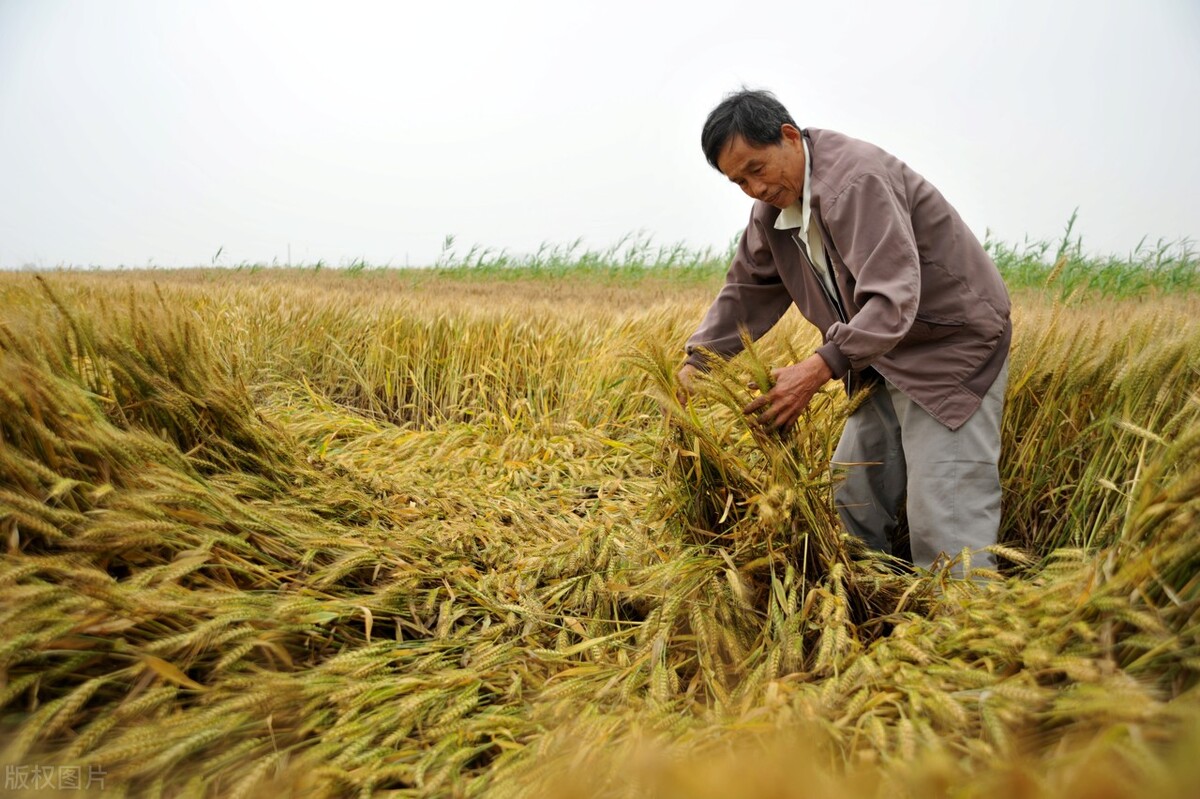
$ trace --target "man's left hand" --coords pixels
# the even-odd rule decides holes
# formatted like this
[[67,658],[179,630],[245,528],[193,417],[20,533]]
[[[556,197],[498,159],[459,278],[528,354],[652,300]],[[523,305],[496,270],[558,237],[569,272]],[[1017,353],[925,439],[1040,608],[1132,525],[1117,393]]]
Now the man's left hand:
[[815,354],[804,360],[791,366],[774,369],[772,373],[775,383],[770,390],[747,405],[743,410],[746,415],[757,414],[760,422],[765,426],[781,429],[789,428],[799,417],[819,389],[832,378],[832,372],[823,358]]

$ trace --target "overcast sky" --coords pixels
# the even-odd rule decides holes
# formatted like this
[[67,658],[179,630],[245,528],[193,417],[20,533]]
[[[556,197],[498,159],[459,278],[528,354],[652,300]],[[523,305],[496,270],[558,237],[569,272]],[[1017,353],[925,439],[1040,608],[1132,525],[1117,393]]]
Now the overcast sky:
[[743,84],[775,90],[802,126],[833,128],[883,146],[934,182],[977,232],[1008,241],[1058,237],[1075,207],[1086,249],[1125,254],[1143,239],[1200,239],[1200,3],[1195,0],[939,2],[524,2],[213,2],[0,0],[0,267],[210,265],[261,262],[327,263],[426,264],[437,258],[444,236],[519,253],[580,237],[597,247],[642,230],[659,242],[725,246],[746,222],[750,201],[706,164],[697,142],[703,118],[723,94]]

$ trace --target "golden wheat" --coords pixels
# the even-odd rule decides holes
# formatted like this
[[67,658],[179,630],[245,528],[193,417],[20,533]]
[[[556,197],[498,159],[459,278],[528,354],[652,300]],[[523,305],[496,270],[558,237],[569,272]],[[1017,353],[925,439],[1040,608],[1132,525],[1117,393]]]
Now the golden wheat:
[[831,501],[830,457],[842,422],[861,398],[823,392],[790,437],[767,436],[743,418],[747,382],[765,383],[770,366],[809,352],[816,338],[794,315],[704,382],[694,402],[679,406],[672,381],[680,347],[713,288],[652,281],[637,287],[568,280],[482,283],[436,275],[268,272],[0,276],[0,632],[0,735],[8,761],[100,765],[127,795],[749,795],[823,786],[823,793],[922,795],[969,783],[978,795],[1049,796],[1088,787],[1087,766],[1111,761],[1111,796],[1196,792],[1200,778],[1182,753],[1200,737],[1200,631],[1194,618],[1200,597],[1200,326],[1194,297],[1046,302],[1019,295],[1004,433],[1002,573],[991,585],[960,584],[946,570],[912,575],[842,534]]

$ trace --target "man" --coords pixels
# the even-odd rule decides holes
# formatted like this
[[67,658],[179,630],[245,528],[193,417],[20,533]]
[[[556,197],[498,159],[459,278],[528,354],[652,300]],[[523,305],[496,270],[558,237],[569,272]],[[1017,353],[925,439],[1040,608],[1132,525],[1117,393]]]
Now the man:
[[1002,277],[980,243],[935,187],[894,156],[870,144],[830,131],[798,128],[787,109],[769,92],[743,90],[727,97],[709,115],[700,138],[708,162],[756,201],[722,289],[687,345],[687,358],[678,375],[684,395],[709,357],[729,358],[741,350],[741,329],[756,339],[768,331],[793,303],[823,334],[823,345],[803,361],[773,371],[774,387],[745,407],[764,424],[785,429],[794,423],[817,391],[831,379],[842,378],[850,391],[871,386],[871,395],[848,419],[833,460],[846,465],[845,478],[835,489],[835,503],[845,527],[875,549],[890,552],[900,503],[906,501],[913,563],[925,568],[970,549],[972,567],[994,567],[994,557],[980,549],[996,543],[1000,514],[999,454],[1001,417],[1011,336],[1010,303]]

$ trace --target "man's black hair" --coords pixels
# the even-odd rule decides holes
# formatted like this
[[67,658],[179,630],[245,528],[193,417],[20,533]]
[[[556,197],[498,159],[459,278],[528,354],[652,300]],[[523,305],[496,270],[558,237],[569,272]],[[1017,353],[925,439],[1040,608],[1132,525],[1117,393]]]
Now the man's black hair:
[[763,90],[750,90],[744,88],[725,97],[709,114],[702,131],[701,144],[706,157],[711,166],[719,171],[718,157],[728,141],[735,135],[741,135],[750,145],[763,146],[779,143],[782,138],[781,126],[786,123],[797,126],[789,112],[771,92]]

